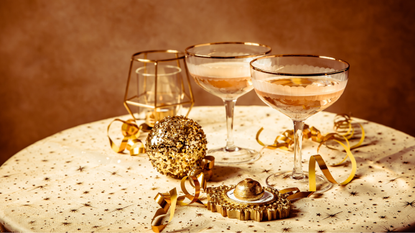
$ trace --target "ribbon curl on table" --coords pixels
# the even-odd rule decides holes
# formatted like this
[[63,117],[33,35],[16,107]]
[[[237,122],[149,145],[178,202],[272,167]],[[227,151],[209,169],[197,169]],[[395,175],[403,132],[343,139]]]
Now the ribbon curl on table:
[[[152,220],[151,221],[152,226],[152,230],[157,233],[161,232],[173,218],[175,211],[177,203],[177,193],[176,188],[171,189],[168,193],[158,193],[156,197],[155,198],[156,202],[161,206],[156,212]],[[169,220],[167,224],[161,224],[163,220],[163,215],[165,215],[169,209],[170,207],[170,215]]]
[[[178,197],[177,195],[176,188],[174,188],[167,193],[158,193],[155,198],[156,202],[162,207],[157,210],[151,222],[152,230],[157,233],[161,232],[171,221],[173,218],[177,205],[181,206],[185,206],[194,203],[198,203],[204,206],[208,205],[204,203],[199,199],[199,197],[202,189],[205,189],[207,182],[206,177],[210,177],[210,175],[205,176],[205,172],[210,172],[205,170],[196,169],[193,171],[189,172],[190,175],[182,178],[181,183],[181,188],[184,195]],[[191,195],[186,189],[185,184],[187,179],[189,179],[190,183],[195,189],[195,194]],[[163,215],[165,215],[169,209],[170,207],[170,216],[169,220],[166,224],[162,224],[163,220]],[[206,161],[207,166],[213,168],[214,158],[211,156],[207,156],[208,163]],[[186,197],[191,202],[185,202]]]
[[[361,137],[358,143],[352,146],[351,147],[348,139],[352,138],[355,132],[351,122],[352,122],[352,118],[346,114],[336,114],[334,122],[334,127],[335,133],[329,133],[323,136],[318,129],[314,127],[310,127],[306,124],[304,125],[303,134],[303,139],[310,139],[313,141],[320,143],[317,149],[317,153],[322,145],[329,141],[334,141],[341,145],[346,152],[346,156],[341,162],[334,165],[335,166],[339,166],[348,159],[349,157],[352,165],[352,169],[350,174],[346,180],[340,183],[335,180],[331,174],[326,163],[320,154],[317,154],[310,157],[309,164],[309,192],[301,192],[296,188],[291,189],[291,188],[282,190],[279,192],[286,193],[291,192],[290,199],[296,199],[309,196],[316,191],[316,184],[315,163],[317,163],[328,181],[334,184],[345,185],[353,179],[357,169],[356,161],[350,149],[358,148],[363,143],[365,136],[364,130],[361,124],[359,123],[361,130]],[[262,127],[256,134],[256,139],[259,144],[270,149],[278,149],[289,150],[294,143],[294,130],[287,130],[277,137],[272,145],[267,145],[259,140],[259,136],[263,129]],[[346,145],[339,141],[341,140],[346,141]],[[332,148],[326,145],[328,148]]]
[[[107,126],[107,134],[112,150],[117,153],[122,153],[125,149],[129,151],[131,156],[136,156],[140,154],[145,153],[145,148],[143,142],[138,138],[142,132],[147,132],[151,129],[148,125],[144,123],[138,126],[135,124],[133,118],[126,121],[119,119],[115,119]],[[123,123],[121,128],[123,136],[124,136],[121,142],[120,146],[116,145],[113,141],[109,135],[109,130],[112,124],[117,121]]]

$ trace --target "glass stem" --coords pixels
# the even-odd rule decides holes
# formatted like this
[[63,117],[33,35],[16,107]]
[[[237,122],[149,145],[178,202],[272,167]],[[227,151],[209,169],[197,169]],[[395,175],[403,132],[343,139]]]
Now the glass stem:
[[236,147],[234,143],[233,136],[233,128],[234,112],[234,108],[236,101],[237,100],[224,100],[224,103],[226,111],[226,118],[227,136],[226,151],[235,151]]
[[302,169],[302,144],[303,132],[304,122],[302,121],[297,121],[293,120],[294,126],[294,167],[292,175],[293,179],[303,179],[304,175]]

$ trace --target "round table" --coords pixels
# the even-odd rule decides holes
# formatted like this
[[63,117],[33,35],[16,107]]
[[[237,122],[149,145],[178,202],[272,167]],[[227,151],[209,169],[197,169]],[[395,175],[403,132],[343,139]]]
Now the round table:
[[[175,187],[180,192],[180,181],[158,173],[145,154],[134,156],[114,152],[110,147],[107,135],[107,127],[115,118],[111,118],[78,126],[58,133],[35,143],[16,154],[0,167],[0,224],[10,231],[27,232],[152,232],[151,220],[159,206],[154,199],[158,192],[164,193]],[[357,161],[357,172],[355,178],[345,186],[336,185],[324,194],[301,199],[293,202],[290,218],[260,222],[231,219],[212,212],[200,205],[178,206],[173,219],[163,232],[301,232],[372,232],[413,229],[415,222],[415,138],[394,129],[360,119],[352,120],[363,125],[366,135],[364,145],[352,151]],[[271,145],[276,136],[293,127],[291,121],[279,112],[264,106],[235,106],[235,143],[261,151],[261,158],[255,162],[234,166],[214,166],[212,179],[208,183],[209,187],[235,184],[246,178],[252,178],[264,185],[267,176],[280,170],[291,170],[293,157],[290,151],[264,149],[255,141],[255,135],[261,127],[265,128],[259,139]],[[188,117],[198,122],[203,128],[208,140],[208,148],[224,145],[226,140],[225,111],[223,107],[194,107]],[[333,132],[334,113],[322,112],[310,118],[306,123],[317,128],[323,133]],[[307,171],[309,156],[316,154],[318,144],[310,140],[304,140],[303,166]],[[341,181],[349,175],[351,168],[350,161],[341,166],[329,168],[336,180]],[[345,154],[322,148],[321,153],[327,164],[333,164],[342,160]],[[115,122],[110,128],[109,135],[118,143],[122,137],[121,130]],[[131,117],[126,115],[118,118],[126,120]]]

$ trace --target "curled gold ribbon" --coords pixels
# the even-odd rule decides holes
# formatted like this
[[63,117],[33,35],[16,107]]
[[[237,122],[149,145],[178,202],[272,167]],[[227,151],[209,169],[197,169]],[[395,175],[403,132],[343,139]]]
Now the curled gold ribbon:
[[316,162],[319,166],[324,175],[327,179],[330,182],[334,184],[345,185],[348,183],[353,179],[357,169],[357,166],[356,161],[351,151],[350,150],[350,146],[347,140],[348,139],[344,139],[346,140],[348,145],[347,146],[337,140],[334,140],[337,142],[345,149],[347,154],[343,161],[335,165],[336,166],[342,164],[349,156],[352,166],[352,170],[350,174],[346,180],[340,183],[339,183],[334,179],[329,170],[321,155],[320,154],[314,155],[310,157],[309,166],[309,190],[312,191],[316,191],[316,181],[315,168],[315,164]]
[[[181,183],[181,188],[184,195],[177,197],[176,188],[172,189],[169,193],[158,193],[155,198],[156,202],[162,207],[157,210],[151,222],[153,232],[159,233],[170,223],[173,218],[177,205],[181,206],[185,206],[189,205],[193,203],[198,203],[207,206],[199,198],[202,188],[201,183],[207,184],[203,171],[197,176],[187,176],[182,178]],[[185,184],[187,179],[191,180],[190,184],[195,188],[195,194],[193,195],[188,192]],[[166,224],[162,224],[163,217],[167,212],[170,207],[170,216],[169,220]],[[191,202],[185,202],[186,197]],[[205,186],[203,189],[207,188]]]
[[[354,136],[355,131],[352,125],[352,118],[346,114],[336,114],[334,122],[334,127],[335,133],[329,133],[323,136],[318,129],[314,127],[310,127],[306,124],[304,125],[303,134],[303,139],[310,139],[313,141],[320,143],[317,149],[317,153],[324,143],[329,148],[333,149],[325,143],[329,141],[334,141],[343,147],[346,152],[346,155],[342,161],[333,166],[339,166],[349,158],[352,164],[352,168],[349,176],[342,182],[338,182],[334,179],[329,170],[328,167],[323,158],[320,154],[312,155],[309,161],[309,192],[301,192],[296,188],[292,189],[290,188],[279,191],[282,193],[288,193],[291,195],[287,198],[291,200],[310,196],[312,194],[316,191],[316,183],[315,164],[317,163],[327,180],[334,184],[345,185],[353,179],[357,169],[357,164],[355,158],[350,150],[358,147],[363,143],[365,136],[365,132],[361,124],[359,124],[361,131],[361,136],[359,142],[351,147],[348,139]],[[256,133],[256,139],[259,144],[270,149],[279,149],[288,150],[294,143],[294,134],[293,130],[287,130],[281,135],[276,137],[273,144],[269,145],[264,144],[259,138],[260,134],[263,130],[263,127]],[[346,145],[341,142],[339,141],[345,141]]]
[[[177,203],[178,198],[177,197],[177,193],[176,188],[171,189],[168,193],[158,193],[155,198],[156,202],[161,206],[156,212],[152,220],[151,221],[152,226],[152,230],[157,233],[161,232],[173,218],[175,211]],[[163,215],[167,214],[167,212],[170,207],[170,215],[169,220],[167,224],[162,224],[163,220]]]
[[291,187],[293,188],[288,188],[281,190],[279,190],[279,193],[284,194],[288,194],[287,198],[289,201],[297,199],[301,199],[302,198],[311,196],[314,192],[315,191],[303,192],[305,191],[301,192],[297,187]]
[[[199,198],[201,191],[201,186],[199,181],[197,177],[193,176],[188,177],[187,175],[186,177],[182,178],[181,183],[181,188],[183,192],[185,195],[179,197],[178,202],[180,206],[184,206],[189,205],[193,203],[198,203],[204,205],[206,205],[204,203],[199,200]],[[193,195],[190,194],[187,190],[185,186],[185,183],[188,178],[192,180],[191,184],[192,183],[195,189],[195,194]],[[190,200],[190,202],[186,202],[184,201],[186,198]]]
[[[197,178],[202,189],[206,189],[207,185],[207,181],[209,181],[213,174],[214,160],[216,159],[212,156],[205,156],[203,160],[202,161],[200,166],[193,167],[189,173],[188,174],[189,178],[193,176]],[[191,178],[190,183],[191,184],[193,188],[195,186]]]
[[[193,203],[197,203],[207,206],[199,198],[202,190],[206,190],[207,185],[207,181],[211,178],[212,174],[212,170],[214,166],[214,156],[206,156],[202,161],[202,163],[200,167],[193,168],[189,173],[189,175],[182,178],[180,185],[182,192],[186,195],[178,197],[178,205],[182,206],[189,205]],[[195,195],[191,195],[186,188],[186,180],[189,180],[190,185],[194,188]],[[186,198],[190,200],[190,202],[186,202],[184,201]]]
[[[123,152],[124,150],[128,150],[131,156],[136,156],[142,153],[145,153],[145,148],[143,142],[139,138],[141,132],[146,132],[151,129],[148,125],[144,123],[138,126],[135,124],[133,118],[126,121],[119,119],[115,119],[107,126],[107,136],[109,140],[111,148],[114,152],[119,153]],[[112,124],[117,121],[123,123],[121,128],[123,136],[124,136],[121,142],[120,146],[116,145],[113,141],[109,135],[109,131]]]

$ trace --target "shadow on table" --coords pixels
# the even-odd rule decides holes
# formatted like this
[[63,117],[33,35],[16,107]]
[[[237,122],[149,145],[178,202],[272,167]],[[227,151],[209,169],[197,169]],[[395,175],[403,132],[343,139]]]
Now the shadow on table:
[[403,228],[396,232],[415,232],[415,224],[414,226],[410,226],[405,228]]
[[219,182],[232,178],[237,177],[242,169],[238,167],[233,167],[225,166],[215,165],[213,171],[213,175],[210,181],[215,182]]

